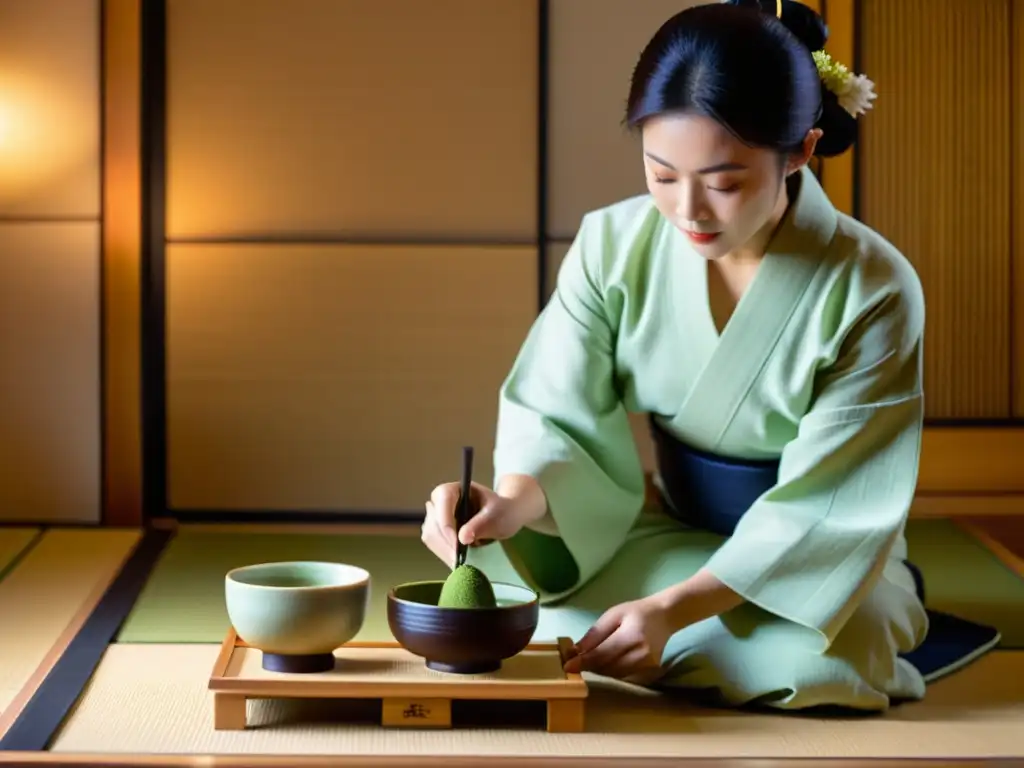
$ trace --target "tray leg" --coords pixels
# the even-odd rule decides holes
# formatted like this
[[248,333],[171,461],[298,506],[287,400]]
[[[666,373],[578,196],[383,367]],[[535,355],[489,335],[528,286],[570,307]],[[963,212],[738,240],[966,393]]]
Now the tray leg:
[[391,726],[421,728],[451,728],[451,700],[435,698],[416,699],[402,698],[384,698],[382,704],[382,725],[386,727]]
[[579,699],[557,699],[547,701],[547,732],[578,733],[584,731],[585,711],[585,700]]
[[224,693],[214,693],[214,730],[245,730],[247,721],[246,699],[244,695]]

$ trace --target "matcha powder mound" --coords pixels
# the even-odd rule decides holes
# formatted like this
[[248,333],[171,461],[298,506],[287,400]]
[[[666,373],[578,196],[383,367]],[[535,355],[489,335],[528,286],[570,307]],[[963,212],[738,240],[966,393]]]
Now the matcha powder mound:
[[475,608],[496,607],[496,600],[492,585],[484,573],[474,566],[468,565],[463,565],[454,569],[448,577],[443,585],[438,602],[439,607]]

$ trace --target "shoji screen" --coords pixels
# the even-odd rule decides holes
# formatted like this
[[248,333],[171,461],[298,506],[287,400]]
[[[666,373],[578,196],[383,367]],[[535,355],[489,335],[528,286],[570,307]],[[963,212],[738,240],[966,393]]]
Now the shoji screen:
[[95,522],[100,515],[100,162],[99,9],[97,0],[0,0],[0,360],[0,521]]
[[[688,6],[702,4],[696,0],[550,0],[550,102],[548,128],[549,173],[548,178],[548,217],[546,255],[548,295],[555,289],[557,273],[585,212],[646,191],[639,141],[625,131],[622,122],[631,73],[643,46],[663,22]],[[634,433],[646,468],[654,467],[653,451],[644,415],[633,418]]]
[[[479,478],[490,481],[496,392],[536,311],[539,246],[548,293],[584,212],[644,191],[638,144],[620,126],[630,73],[644,42],[667,17],[698,0],[549,0],[546,176],[538,187],[539,5],[531,0],[296,0],[168,0],[167,375],[169,504],[176,510],[258,510],[419,509],[433,484],[456,476],[459,445],[477,446]],[[1012,272],[1012,155],[1010,24],[1012,0],[835,1],[834,15],[855,17],[859,67],[878,82],[879,97],[856,154],[858,213],[907,252],[921,271],[929,301],[928,389],[930,418],[980,419],[1010,415],[1012,352]],[[844,20],[842,59],[853,64],[853,33]],[[644,421],[636,419],[637,436],[648,466],[652,466]],[[546,204],[543,233],[536,215],[541,190]],[[935,463],[928,438],[925,463]]]
[[477,447],[477,479],[490,483],[497,390],[537,310],[538,3],[521,0],[171,0],[168,4],[167,348],[169,503],[174,510],[419,510],[435,483],[457,478],[462,444]]
[[646,191],[639,143],[622,125],[630,75],[643,46],[663,22],[688,6],[701,4],[693,0],[550,0],[550,50],[548,142],[549,161],[548,196],[549,292],[553,287],[558,266],[574,236],[584,212]]
[[926,359],[927,414],[930,418],[964,420],[1008,418],[1012,415],[1013,304],[1022,301],[1013,295],[1013,227],[1024,203],[1013,196],[1013,157],[1021,151],[1019,133],[1015,152],[1013,132],[1021,121],[1019,96],[1014,117],[1014,91],[1024,87],[1012,74],[1011,0],[861,0],[859,18],[860,68],[877,82],[876,108],[865,121],[859,150],[859,215],[908,254],[922,277],[928,308]]

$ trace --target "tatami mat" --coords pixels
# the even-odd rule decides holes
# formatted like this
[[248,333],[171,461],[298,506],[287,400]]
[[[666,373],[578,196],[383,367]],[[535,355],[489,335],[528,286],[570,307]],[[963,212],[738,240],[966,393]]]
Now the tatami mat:
[[418,525],[414,530],[404,527],[378,528],[366,533],[309,533],[253,532],[242,529],[211,532],[185,528],[179,531],[164,552],[118,636],[118,642],[220,643],[229,627],[224,601],[224,576],[231,568],[259,562],[303,559],[339,561],[363,567],[372,574],[371,605],[368,617],[357,640],[392,640],[385,616],[386,592],[391,585],[411,580],[445,578],[448,569],[420,542]]
[[0,584],[0,712],[6,709],[85,602],[99,586],[108,583],[139,538],[139,532],[131,530],[58,529],[48,530]]
[[[341,715],[354,711],[343,703],[250,701],[248,731],[214,731],[211,694],[205,687],[219,650],[215,645],[112,644],[80,701],[51,747],[57,752],[380,755],[560,756],[667,757],[840,758],[1006,757],[1024,755],[1024,686],[1024,652],[996,652],[930,688],[926,701],[900,706],[884,716],[830,719],[703,710],[625,685],[594,682],[587,706],[587,733],[553,734],[520,725],[514,728],[479,727],[438,731],[385,730],[365,719],[360,724],[346,724]],[[366,719],[374,715],[373,707],[361,709]],[[313,715],[313,722],[305,725],[301,718]]]
[[31,527],[0,527],[0,580],[5,575],[18,558],[32,543],[40,533],[42,529]]
[[997,627],[1002,633],[1002,649],[1024,650],[1024,580],[1000,560],[977,539],[949,519],[911,520],[907,528],[909,557],[922,571],[926,584],[926,599],[929,608],[958,616],[965,619]]
[[[367,568],[374,576],[370,613],[359,640],[391,640],[384,608],[387,587],[402,581],[445,577],[443,566],[420,542],[417,525],[412,532],[327,534],[323,531],[306,533],[256,532],[240,529],[212,532],[193,529],[181,530],[164,553],[118,637],[119,642],[214,643],[221,642],[229,626],[224,603],[223,575],[233,567],[259,562],[296,559],[324,559],[348,562]],[[998,627],[1003,635],[1003,648],[1024,650],[1024,582],[972,537],[947,520],[914,520],[907,526],[910,555],[926,575],[928,607]]]

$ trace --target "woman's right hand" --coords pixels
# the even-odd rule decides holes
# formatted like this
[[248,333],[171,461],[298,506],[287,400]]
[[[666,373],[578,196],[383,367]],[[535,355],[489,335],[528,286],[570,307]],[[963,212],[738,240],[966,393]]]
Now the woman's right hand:
[[[520,514],[516,500],[501,496],[491,489],[474,482],[471,486],[471,516],[459,532],[459,539],[468,546],[478,546],[493,540],[508,539],[517,533],[526,522],[524,515]],[[449,567],[454,566],[456,554],[455,509],[461,493],[460,482],[450,482],[439,485],[434,489],[425,505],[426,513],[421,532],[421,539],[431,551]]]

